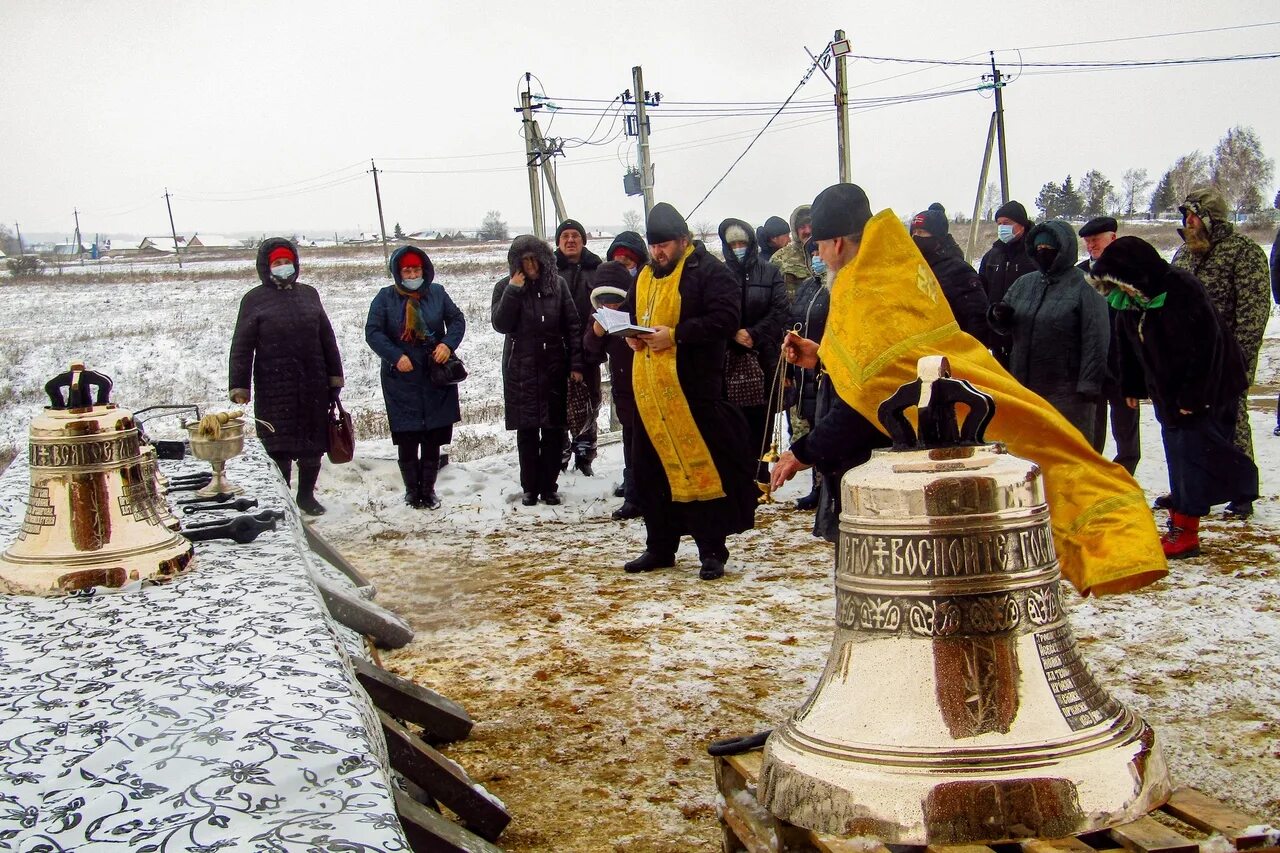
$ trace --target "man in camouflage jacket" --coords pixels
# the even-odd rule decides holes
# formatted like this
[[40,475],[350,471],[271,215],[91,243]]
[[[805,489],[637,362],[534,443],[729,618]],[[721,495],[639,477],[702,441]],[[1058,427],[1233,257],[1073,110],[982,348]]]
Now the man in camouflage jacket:
[[[1268,258],[1258,243],[1236,230],[1226,200],[1215,187],[1202,187],[1190,191],[1179,209],[1183,216],[1184,229],[1179,229],[1185,243],[1175,254],[1172,265],[1192,273],[1202,282],[1226,329],[1235,337],[1244,356],[1247,380],[1253,383],[1264,331],[1270,312],[1270,299]],[[1234,443],[1252,458],[1252,441],[1246,406],[1247,390],[1239,403]],[[1227,511],[1247,516],[1251,507],[1230,505]]]
[[790,219],[792,241],[774,253],[770,261],[781,270],[787,290],[788,304],[793,304],[800,284],[813,275],[809,254],[803,247],[811,235],[810,204],[802,204],[793,210]]

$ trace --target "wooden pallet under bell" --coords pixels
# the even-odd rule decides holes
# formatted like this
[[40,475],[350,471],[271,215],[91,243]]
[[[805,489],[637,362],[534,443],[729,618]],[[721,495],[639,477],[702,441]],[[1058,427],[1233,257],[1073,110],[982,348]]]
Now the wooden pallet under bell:
[[1053,839],[1033,839],[1010,844],[932,845],[925,847],[890,847],[865,839],[844,839],[804,829],[773,817],[757,800],[756,789],[763,753],[757,750],[741,754],[714,758],[716,780],[723,802],[720,812],[723,852],[730,853],[902,853],[906,850],[939,853],[1117,853],[1199,853],[1200,845],[1191,835],[1216,833],[1222,836],[1238,850],[1259,853],[1280,853],[1280,847],[1268,846],[1268,834],[1258,828],[1266,822],[1254,819],[1192,788],[1179,788],[1159,811],[1187,827],[1182,832],[1149,816],[1111,829],[1082,836]]

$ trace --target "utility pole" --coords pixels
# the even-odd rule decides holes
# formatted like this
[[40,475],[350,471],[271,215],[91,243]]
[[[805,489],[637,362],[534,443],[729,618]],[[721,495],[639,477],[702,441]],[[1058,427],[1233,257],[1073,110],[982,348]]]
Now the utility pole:
[[989,124],[989,128],[984,151],[984,155],[973,211],[966,260],[970,262],[975,255],[981,205],[984,198],[992,151],[993,140],[996,130],[997,114],[993,111]]
[[993,51],[989,51],[992,70],[992,77],[995,93],[995,110],[1001,183],[1002,205],[1009,202],[1009,188],[1007,164],[1002,91],[1004,83],[1004,79],[995,64]]
[[73,215],[75,219],[75,239],[77,251],[77,257],[80,265],[83,266],[82,245],[82,241],[78,216],[78,208],[73,208]]
[[[848,116],[848,94],[846,64],[846,57],[849,49],[844,30],[835,30],[832,46],[836,64],[836,86],[835,103],[837,114],[839,177],[840,182],[847,183],[851,181],[851,164]],[[843,51],[836,47],[843,44]]]
[[[536,152],[536,156],[540,162],[543,178],[551,193],[554,206],[556,210],[557,223],[562,222],[568,218],[567,209],[559,190],[558,183],[553,166],[553,159],[556,153],[560,153],[560,143],[553,147],[548,142],[542,135],[536,119],[531,121],[529,126],[533,135]],[[538,207],[541,208],[541,200]]]
[[648,94],[643,87],[642,70],[641,66],[634,66],[632,70],[636,109],[637,130],[639,141],[639,155],[641,163],[641,186],[643,193],[646,222],[654,204],[653,195],[654,179],[653,168],[650,158],[649,131],[646,113]]
[[525,72],[526,88],[521,94],[521,106],[516,110],[522,113],[522,124],[525,141],[526,157],[534,235],[540,240],[546,240],[546,234],[539,181],[538,167],[540,158],[533,121],[533,108],[531,90],[531,72]]
[[166,187],[164,196],[166,201],[171,228],[171,234],[175,244],[175,255],[178,265],[180,271],[182,268],[182,263],[180,249],[173,218],[170,199],[170,195]]
[[15,230],[18,243],[19,253],[20,259],[25,253],[23,247],[23,245],[19,223],[15,220]]
[[389,257],[383,212],[378,179],[378,170],[373,160],[371,158],[371,170],[374,178],[375,194],[377,202],[380,227],[381,240],[384,251],[384,261],[388,261]]

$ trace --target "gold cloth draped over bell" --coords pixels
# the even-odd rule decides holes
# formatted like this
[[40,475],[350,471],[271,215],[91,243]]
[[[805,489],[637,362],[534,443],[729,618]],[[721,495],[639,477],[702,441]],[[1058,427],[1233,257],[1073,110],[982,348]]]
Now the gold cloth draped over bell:
[[840,835],[870,835],[894,844],[963,843],[1067,836],[1135,820],[1167,799],[1171,787],[1153,729],[1107,694],[1086,669],[1060,603],[1059,571],[1040,469],[992,444],[909,451],[881,451],[843,479],[839,563],[836,574],[836,627],[829,660],[813,694],[767,742],[758,797],[773,814],[802,827]]

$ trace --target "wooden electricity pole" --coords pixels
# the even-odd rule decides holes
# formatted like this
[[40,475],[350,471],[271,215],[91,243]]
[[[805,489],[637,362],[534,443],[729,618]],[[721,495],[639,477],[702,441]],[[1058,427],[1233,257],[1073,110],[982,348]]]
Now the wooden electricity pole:
[[23,247],[23,245],[19,223],[15,220],[15,229],[19,252],[20,259],[25,253]]
[[387,245],[387,239],[378,179],[379,171],[371,158],[371,170],[374,178],[375,192],[378,210],[381,240],[384,251],[384,261],[389,261],[389,253]]
[[174,240],[175,246],[175,257],[177,259],[179,270],[183,269],[179,244],[171,208],[170,195],[166,187],[164,196],[166,201],[166,205],[171,226],[171,235]]
[[534,235],[540,240],[546,240],[546,235],[538,171],[540,158],[533,121],[533,107],[530,87],[531,73],[525,72],[526,88],[521,94],[521,106],[519,110],[522,114],[522,124],[525,141],[526,157]]
[[78,218],[78,208],[73,208],[73,215],[75,219],[75,234],[74,238],[76,243],[77,253],[77,258],[81,266],[83,266],[82,245],[80,226]]
[[1003,84],[1003,78],[995,63],[993,52],[989,52],[992,70],[992,77],[995,94],[995,110],[1001,183],[1002,205],[1009,202],[1009,187],[1006,152],[1006,143],[1002,94]]
[[989,128],[984,151],[984,156],[980,174],[971,223],[970,233],[966,255],[966,260],[971,262],[975,256],[980,212],[985,192],[991,157],[993,140],[996,130],[997,114],[993,111],[989,124]]
[[[846,61],[847,49],[836,54],[836,89],[835,102],[837,113],[839,176],[840,182],[847,183],[851,181],[851,164],[848,117],[848,95]],[[833,45],[838,45],[846,41],[845,30],[835,30]]]
[[644,90],[641,65],[632,68],[635,99],[641,175],[641,187],[643,194],[646,222],[654,203],[653,197],[654,177],[652,164],[650,160],[649,129],[646,114],[646,102],[647,94]]

